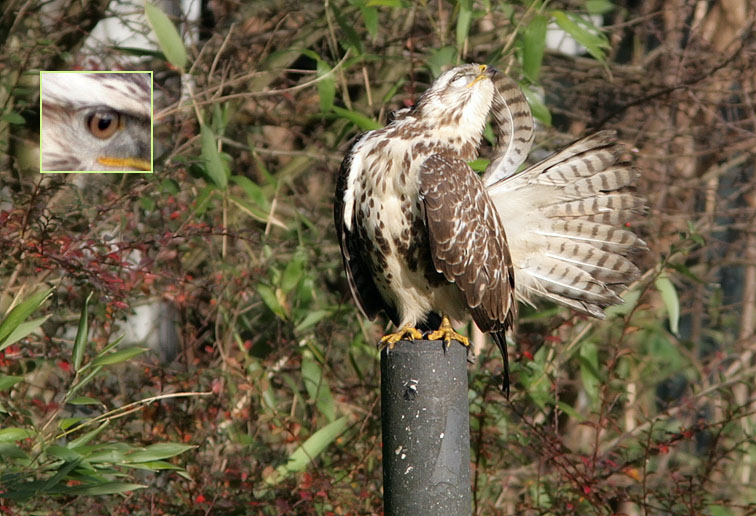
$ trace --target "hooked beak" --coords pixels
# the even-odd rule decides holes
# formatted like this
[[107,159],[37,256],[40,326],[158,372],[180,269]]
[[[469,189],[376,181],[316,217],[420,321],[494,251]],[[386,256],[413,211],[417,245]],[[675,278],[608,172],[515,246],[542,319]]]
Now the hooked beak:
[[486,78],[487,78],[487,74],[485,73],[488,68],[488,66],[484,64],[480,65],[479,66],[479,72],[478,76],[474,77],[476,78],[468,84],[467,87],[471,87],[478,82]]
[[152,165],[149,161],[136,157],[126,157],[124,158],[116,157],[101,156],[96,159],[100,164],[112,167],[123,167],[127,170],[137,170],[148,171],[152,169]]

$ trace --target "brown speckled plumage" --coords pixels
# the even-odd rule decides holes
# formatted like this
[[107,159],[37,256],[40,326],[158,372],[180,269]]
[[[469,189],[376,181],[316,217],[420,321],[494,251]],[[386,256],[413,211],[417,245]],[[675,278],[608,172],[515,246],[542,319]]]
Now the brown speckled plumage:
[[[523,171],[516,171],[526,158],[533,138],[534,126],[528,105],[515,82],[492,69],[477,65],[462,65],[440,76],[411,109],[402,109],[387,127],[361,135],[348,152],[338,175],[334,215],[351,293],[366,316],[371,318],[383,310],[396,325],[434,329],[443,314],[459,321],[470,315],[480,329],[491,333],[506,358],[505,332],[514,324],[517,300],[528,302],[535,296],[544,297],[582,312],[601,317],[606,306],[622,301],[616,294],[638,275],[638,270],[626,256],[645,245],[632,233],[618,227],[643,211],[643,201],[627,190],[638,174],[618,161],[620,149],[612,132],[603,132],[579,141],[559,153]],[[482,179],[467,164],[476,158],[480,140],[490,113],[497,133],[497,149]]]

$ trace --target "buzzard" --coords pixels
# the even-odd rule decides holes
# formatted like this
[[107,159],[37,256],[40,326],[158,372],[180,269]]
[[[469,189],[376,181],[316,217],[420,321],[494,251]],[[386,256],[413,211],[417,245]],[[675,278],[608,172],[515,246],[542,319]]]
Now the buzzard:
[[[469,347],[469,340],[455,331],[451,324],[470,315],[480,329],[491,334],[504,356],[504,391],[509,385],[505,332],[514,325],[518,301],[529,303],[540,296],[594,317],[604,317],[604,308],[622,301],[618,295],[640,272],[628,257],[646,244],[623,226],[644,211],[644,201],[629,190],[639,173],[620,161],[622,150],[612,131],[604,131],[578,141],[543,161],[518,172],[533,142],[534,124],[527,102],[514,81],[487,65],[467,64],[445,72],[424,92],[413,107],[401,110],[386,127],[359,135],[350,148],[338,173],[334,211],[336,228],[351,293],[364,314],[372,319],[382,310],[400,330],[380,339],[389,348],[402,339],[456,340]],[[467,164],[474,160],[490,113],[499,135],[492,160],[481,178]]]
[[42,171],[151,171],[151,78],[149,73],[98,73],[46,72],[41,75],[41,151]]

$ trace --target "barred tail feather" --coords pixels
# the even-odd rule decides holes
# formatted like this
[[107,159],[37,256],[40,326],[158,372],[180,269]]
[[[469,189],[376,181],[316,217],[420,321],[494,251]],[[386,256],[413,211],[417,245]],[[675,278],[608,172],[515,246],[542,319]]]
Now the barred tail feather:
[[645,208],[643,199],[634,194],[630,188],[639,175],[637,170],[618,162],[622,151],[612,131],[603,131],[579,141],[541,162],[515,175],[496,182],[488,188],[506,232],[515,271],[515,286],[518,299],[531,303],[539,296],[596,317],[604,317],[604,308],[622,302],[618,294],[639,276],[639,270],[630,259],[635,252],[646,248],[645,243],[632,232],[621,227],[642,215]]

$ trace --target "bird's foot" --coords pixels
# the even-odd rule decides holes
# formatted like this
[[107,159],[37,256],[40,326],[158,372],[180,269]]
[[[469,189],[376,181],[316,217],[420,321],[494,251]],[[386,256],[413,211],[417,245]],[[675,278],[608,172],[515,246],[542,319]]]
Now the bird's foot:
[[382,337],[379,343],[379,347],[382,351],[386,346],[390,350],[392,350],[397,342],[404,340],[423,340],[423,334],[418,329],[411,326],[406,326],[397,332],[388,334]]
[[429,333],[426,338],[429,340],[443,340],[444,344],[444,349],[448,349],[453,339],[459,342],[468,349],[470,345],[469,339],[455,331],[448,317],[444,315],[438,330]]

